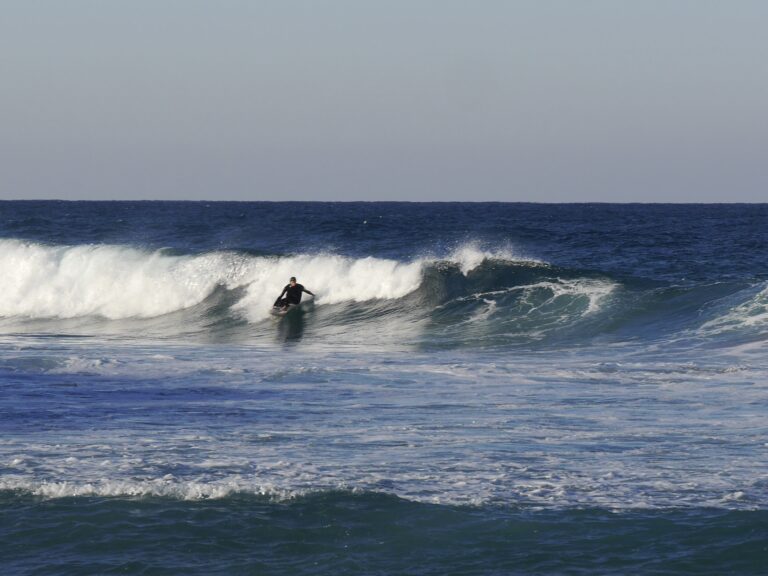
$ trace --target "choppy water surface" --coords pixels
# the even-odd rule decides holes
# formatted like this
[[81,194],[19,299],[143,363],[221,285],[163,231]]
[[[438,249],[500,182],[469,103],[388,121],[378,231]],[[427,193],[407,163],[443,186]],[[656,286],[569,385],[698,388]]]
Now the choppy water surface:
[[[472,204],[120,203],[9,202],[0,206],[0,555],[10,573],[410,573],[760,573],[768,562],[768,353],[768,206],[659,206]],[[317,296],[281,320],[268,316],[269,307],[291,274]]]

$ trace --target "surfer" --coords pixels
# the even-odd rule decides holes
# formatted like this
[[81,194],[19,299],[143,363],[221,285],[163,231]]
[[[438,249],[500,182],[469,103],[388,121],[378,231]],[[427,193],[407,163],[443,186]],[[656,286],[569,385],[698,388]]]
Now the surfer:
[[[295,277],[291,277],[288,285],[286,285],[280,295],[275,302],[274,306],[279,307],[284,311],[289,305],[293,304],[298,305],[301,301],[303,291],[313,296],[315,295],[312,292],[308,290],[302,285],[297,283]],[[286,298],[282,298],[285,294]]]

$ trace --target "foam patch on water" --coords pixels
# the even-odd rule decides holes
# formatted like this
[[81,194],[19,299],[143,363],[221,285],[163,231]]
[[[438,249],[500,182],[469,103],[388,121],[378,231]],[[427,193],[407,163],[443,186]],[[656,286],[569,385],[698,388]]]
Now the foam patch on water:
[[719,333],[743,329],[761,331],[768,327],[768,284],[764,284],[760,290],[742,303],[731,307],[724,313],[713,319],[702,324],[700,331],[706,334]]
[[[768,499],[767,446],[761,409],[768,391],[759,369],[729,361],[612,361],[609,353],[591,361],[554,355],[510,358],[507,354],[437,357],[430,355],[294,356],[294,365],[286,368],[280,355],[215,348],[204,355],[202,350],[174,350],[178,366],[168,371],[166,359],[120,354],[120,367],[134,366],[115,379],[56,378],[24,383],[29,400],[16,406],[15,415],[33,419],[41,407],[66,416],[66,425],[21,430],[0,436],[0,488],[51,498],[75,496],[164,497],[183,499],[223,498],[240,493],[283,499],[336,490],[388,493],[411,501],[465,505],[491,504],[554,507],[654,508],[699,506],[746,509],[764,507]],[[78,383],[77,401],[61,384]],[[115,357],[95,349],[93,359]],[[153,379],[141,363],[160,371]]]
[[25,493],[49,499],[90,496],[105,497],[167,497],[182,500],[218,499],[241,493],[270,497],[279,500],[286,500],[306,494],[301,491],[285,491],[272,486],[249,482],[236,478],[208,482],[194,481],[179,481],[172,478],[165,477],[141,481],[100,479],[92,482],[54,481],[34,481],[14,479],[0,479],[0,489]]
[[[586,297],[586,305],[580,314],[584,315],[592,314],[600,310],[606,298],[612,294],[617,288],[618,284],[611,281],[592,279],[579,279],[573,280],[559,279],[555,282],[543,282],[514,288],[529,293],[542,289],[552,293],[550,302],[562,297]],[[536,309],[542,307],[540,305],[533,308]]]
[[479,470],[470,465],[454,465],[447,474],[429,468],[393,477],[382,475],[374,462],[371,472],[352,478],[306,470],[290,481],[286,477],[268,476],[264,478],[236,475],[215,478],[185,479],[168,474],[161,477],[141,479],[98,478],[81,480],[40,480],[21,476],[7,475],[0,479],[0,491],[13,491],[49,499],[76,497],[164,497],[182,500],[222,499],[239,494],[255,495],[279,501],[285,501],[317,493],[340,491],[388,493],[410,501],[435,504],[480,506],[488,504],[510,506],[522,505],[551,508],[600,507],[619,510],[700,507],[735,509],[759,509],[766,496],[765,487],[759,482],[750,482],[735,490],[732,482],[713,477],[685,479],[662,469],[647,478],[638,477],[638,472],[618,466],[595,474],[596,470],[544,472],[524,466],[498,465]]
[[506,321],[529,321],[534,323],[524,328],[524,332],[532,339],[543,337],[548,329],[565,327],[576,321],[593,315],[604,309],[607,301],[620,285],[609,280],[591,279],[557,279],[552,281],[544,281],[492,291],[479,293],[457,299],[458,302],[480,302],[484,305],[472,314],[466,321],[472,323],[481,322],[492,319],[501,309],[498,303],[510,296],[515,296],[517,300],[514,305],[515,315],[507,316]]

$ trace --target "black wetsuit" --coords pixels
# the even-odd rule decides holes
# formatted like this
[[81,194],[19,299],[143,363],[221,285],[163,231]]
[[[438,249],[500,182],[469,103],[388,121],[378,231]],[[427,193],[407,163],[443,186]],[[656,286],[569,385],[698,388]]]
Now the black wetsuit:
[[[299,304],[302,297],[302,291],[314,296],[313,293],[303,287],[303,285],[297,283],[293,287],[289,284],[285,286],[275,303],[275,306],[286,306],[290,304]],[[282,297],[286,294],[286,298]]]

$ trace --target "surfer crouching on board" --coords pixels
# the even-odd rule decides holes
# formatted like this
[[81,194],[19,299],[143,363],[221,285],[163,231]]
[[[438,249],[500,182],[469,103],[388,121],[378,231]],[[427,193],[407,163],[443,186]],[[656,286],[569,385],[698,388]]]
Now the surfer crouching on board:
[[[301,301],[303,291],[313,296],[315,295],[302,285],[297,283],[295,277],[291,277],[288,285],[286,285],[280,295],[275,302],[274,306],[279,307],[284,310],[291,304],[298,305]],[[286,298],[282,298],[285,294]]]

